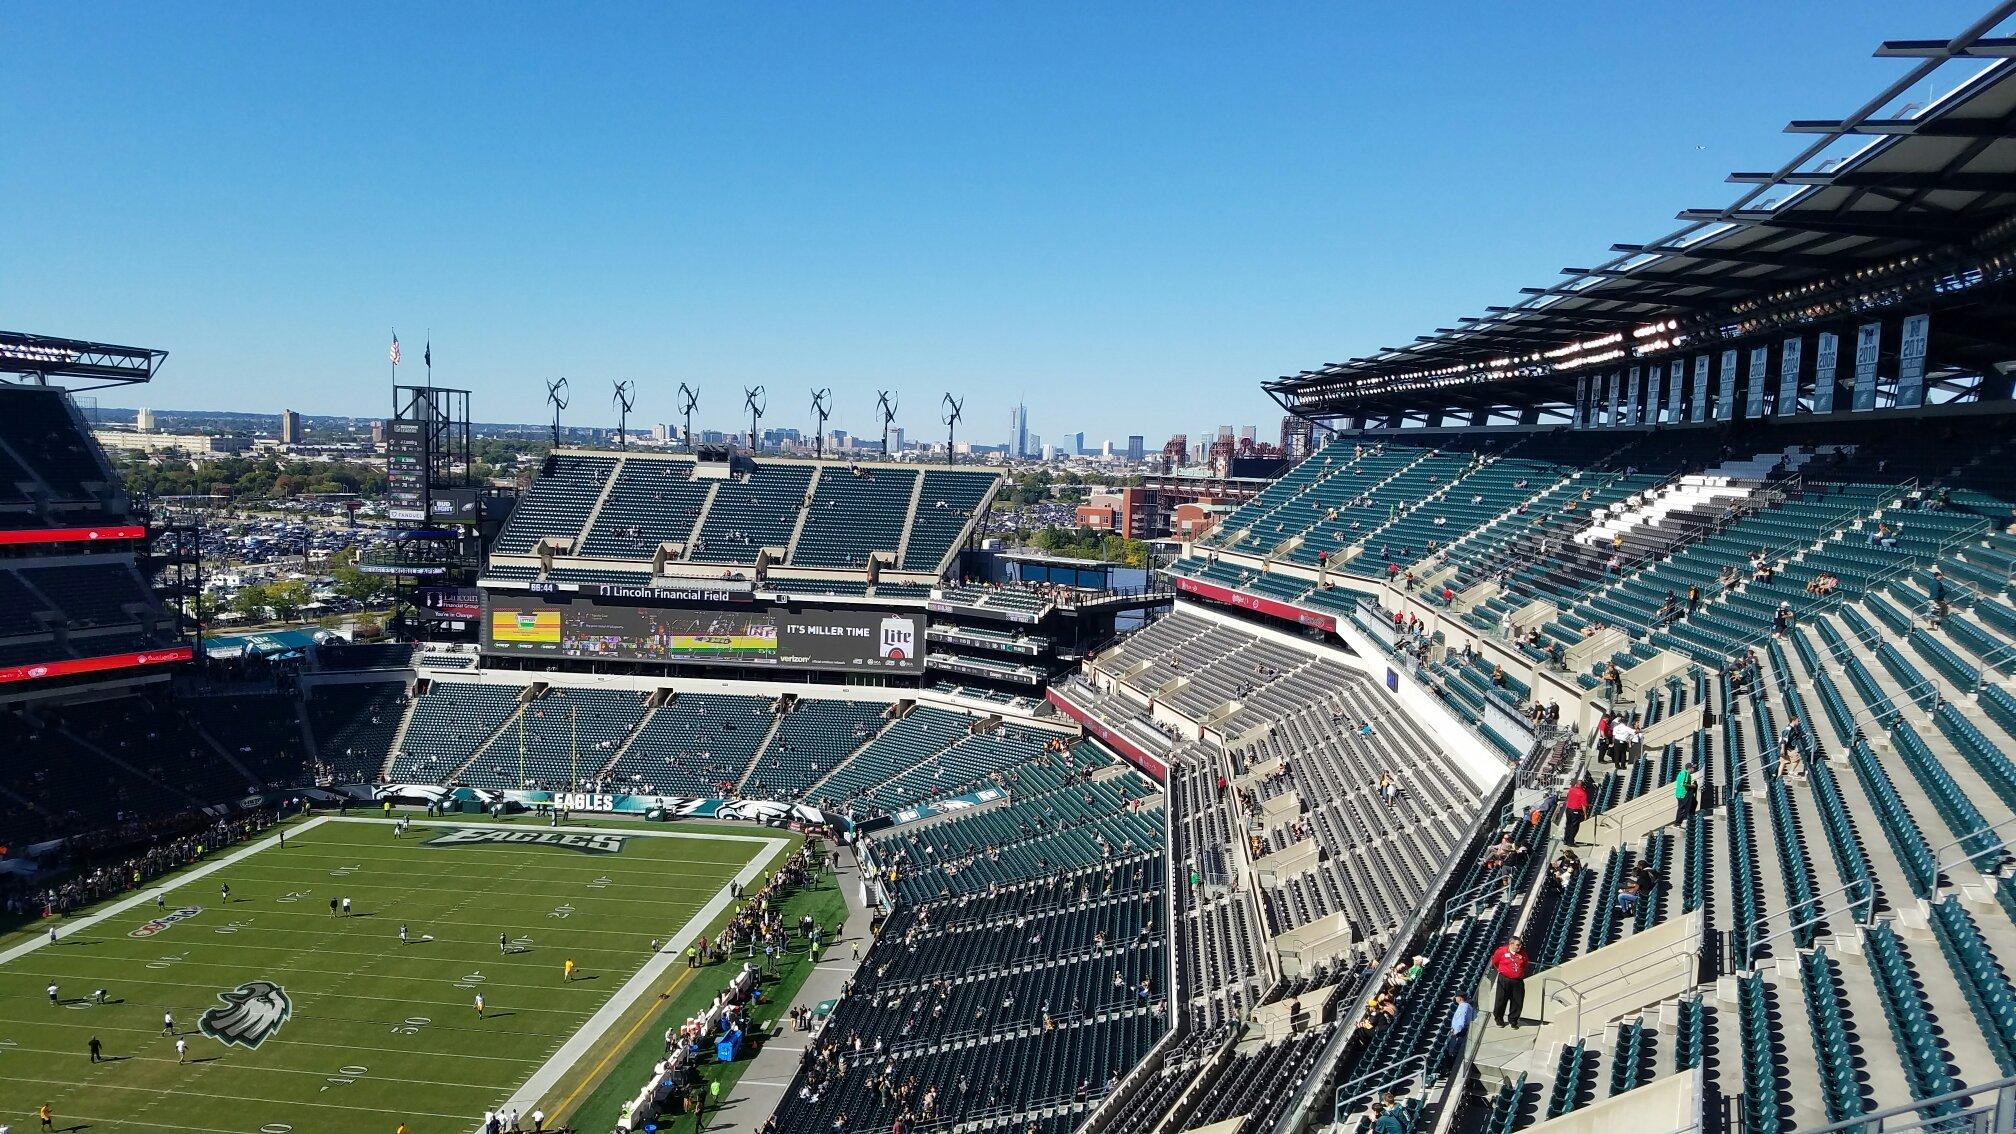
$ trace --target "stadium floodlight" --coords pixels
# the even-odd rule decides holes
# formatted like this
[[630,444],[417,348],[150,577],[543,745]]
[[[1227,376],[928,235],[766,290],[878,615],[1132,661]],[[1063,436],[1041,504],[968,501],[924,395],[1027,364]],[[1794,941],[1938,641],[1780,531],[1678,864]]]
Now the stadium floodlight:
[[956,463],[954,440],[957,424],[963,414],[963,401],[954,399],[950,392],[943,394],[942,405],[944,411],[942,419],[948,430],[947,464]]
[[811,390],[812,410],[816,420],[815,433],[815,455],[823,459],[823,440],[826,422],[830,415],[832,391],[830,387]]
[[751,425],[749,436],[749,448],[752,453],[758,451],[758,430],[760,418],[767,407],[767,398],[764,386],[760,385],[753,387],[745,388],[745,407],[750,412]]
[[692,428],[692,414],[697,406],[698,398],[697,389],[683,382],[679,386],[680,411],[684,418],[685,440],[689,449],[694,447]]
[[889,433],[897,407],[897,402],[891,391],[883,390],[878,392],[877,414],[880,419],[882,432],[881,452],[885,461],[889,456]]
[[569,404],[568,379],[563,376],[555,380],[547,380],[547,401],[553,406],[552,433],[552,445],[556,448],[560,447],[561,413]]
[[634,404],[635,384],[633,380],[612,381],[614,389],[612,404],[619,416],[618,438],[619,446],[627,448],[627,417]]

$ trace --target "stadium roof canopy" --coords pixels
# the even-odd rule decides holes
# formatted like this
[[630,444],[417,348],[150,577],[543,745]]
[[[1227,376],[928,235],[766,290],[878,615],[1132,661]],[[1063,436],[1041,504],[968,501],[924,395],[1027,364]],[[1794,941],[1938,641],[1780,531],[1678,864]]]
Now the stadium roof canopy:
[[[2008,1],[1950,40],[1887,41],[1875,55],[1916,61],[1906,73],[1844,119],[1792,121],[1785,129],[1812,142],[1774,172],[1734,172],[1728,180],[1749,187],[1727,207],[1682,210],[1683,227],[1653,242],[1611,245],[1612,257],[1593,267],[1564,267],[1562,283],[1520,289],[1524,299],[1418,337],[1412,344],[1271,380],[1263,385],[1287,410],[1318,419],[1360,412],[1478,407],[1571,398],[1581,368],[1789,327],[1835,313],[1830,301],[1869,311],[1871,296],[1842,293],[1883,285],[1920,308],[1947,306],[1936,298],[1977,290],[1981,260],[2010,246],[2016,203],[2016,39],[1990,35],[2016,10]],[[1965,354],[1972,339],[1979,366],[2016,356],[2014,309],[1939,319],[1944,345]],[[1898,102],[1943,69],[1969,72],[1943,96],[1924,106]],[[1958,272],[1962,287],[1933,282]]]
[[79,389],[148,382],[168,355],[166,351],[14,332],[0,331],[0,374],[23,375],[40,384],[87,383]]

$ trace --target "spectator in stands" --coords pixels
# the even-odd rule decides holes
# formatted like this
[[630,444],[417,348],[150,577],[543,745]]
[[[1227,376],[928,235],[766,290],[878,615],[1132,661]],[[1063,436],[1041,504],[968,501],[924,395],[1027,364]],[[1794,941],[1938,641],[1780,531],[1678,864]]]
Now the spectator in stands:
[[1452,997],[1452,1010],[1444,1044],[1439,1059],[1429,1068],[1425,1085],[1431,1088],[1445,1069],[1453,1065],[1460,1056],[1466,1041],[1468,1029],[1474,1019],[1475,1011],[1467,996],[1459,992]]
[[1491,960],[1496,977],[1496,986],[1493,1010],[1494,1022],[1500,1027],[1520,1027],[1524,999],[1524,982],[1529,970],[1530,962],[1523,949],[1523,940],[1515,935],[1493,953]]
[[1699,610],[1703,596],[1698,583],[1690,583],[1686,594],[1687,611],[1690,616]]
[[1563,841],[1564,846],[1575,846],[1579,828],[1588,815],[1589,801],[1586,777],[1578,777],[1568,788],[1564,798]]
[[1606,662],[1603,676],[1603,680],[1608,690],[1608,698],[1613,702],[1621,698],[1623,692],[1621,671],[1614,661]]
[[1690,756],[1679,771],[1674,782],[1674,794],[1676,801],[1676,811],[1673,826],[1684,826],[1692,816],[1696,807],[1698,791],[1694,782],[1694,759]]
[[1790,629],[1794,620],[1794,614],[1788,601],[1781,600],[1773,616],[1773,630],[1774,636],[1783,637]]

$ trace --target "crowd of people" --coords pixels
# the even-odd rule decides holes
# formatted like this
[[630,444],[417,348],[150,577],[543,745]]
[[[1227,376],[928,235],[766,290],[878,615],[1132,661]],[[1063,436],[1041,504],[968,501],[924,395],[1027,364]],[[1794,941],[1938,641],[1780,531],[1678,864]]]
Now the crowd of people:
[[[126,839],[138,833],[151,837],[144,847],[134,851],[117,830],[74,841],[66,856],[50,864],[59,875],[66,866],[75,871],[54,882],[29,881],[16,883],[5,896],[5,912],[16,917],[54,918],[140,887],[159,877],[193,864],[209,854],[259,834],[274,825],[281,815],[277,809],[265,808],[234,818],[215,820],[189,815],[137,823],[122,833]],[[101,849],[112,839],[121,839],[120,850],[108,854]]]

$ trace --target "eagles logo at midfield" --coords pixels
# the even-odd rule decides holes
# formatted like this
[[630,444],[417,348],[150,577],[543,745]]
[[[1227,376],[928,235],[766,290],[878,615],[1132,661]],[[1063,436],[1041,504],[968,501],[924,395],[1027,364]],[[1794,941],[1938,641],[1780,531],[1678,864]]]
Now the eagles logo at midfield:
[[278,1032],[291,1016],[292,1001],[282,987],[269,981],[253,980],[242,984],[234,990],[219,993],[217,997],[225,1006],[207,1009],[198,1022],[202,1034],[225,1044],[254,1049]]

